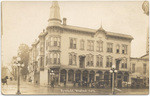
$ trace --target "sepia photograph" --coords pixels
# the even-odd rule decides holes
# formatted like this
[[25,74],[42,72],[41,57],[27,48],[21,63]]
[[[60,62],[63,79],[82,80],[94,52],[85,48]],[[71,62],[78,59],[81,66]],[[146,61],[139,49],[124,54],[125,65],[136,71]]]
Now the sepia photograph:
[[51,1],[2,1],[1,4],[1,94],[4,95],[148,95],[149,93],[149,1],[137,1],[139,0],[131,1],[122,0],[108,1],[58,1],[55,0]]

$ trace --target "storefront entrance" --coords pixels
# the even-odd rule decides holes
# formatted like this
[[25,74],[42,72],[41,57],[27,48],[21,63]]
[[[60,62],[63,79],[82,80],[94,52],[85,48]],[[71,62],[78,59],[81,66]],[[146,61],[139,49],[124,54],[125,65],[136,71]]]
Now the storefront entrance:
[[122,72],[119,72],[117,75],[117,87],[120,88],[122,87],[122,76],[123,76]]

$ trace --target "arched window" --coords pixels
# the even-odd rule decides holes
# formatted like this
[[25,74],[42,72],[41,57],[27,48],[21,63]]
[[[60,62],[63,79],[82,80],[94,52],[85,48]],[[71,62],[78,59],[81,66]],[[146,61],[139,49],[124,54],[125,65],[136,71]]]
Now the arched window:
[[76,65],[76,53],[69,53],[69,65]]
[[69,54],[69,65],[72,65],[72,54]]
[[122,47],[122,54],[127,54],[127,45],[123,44]]
[[49,58],[50,56],[50,62],[52,65],[53,61],[53,54],[51,52]]
[[54,64],[57,64],[57,55],[58,54],[54,53]]
[[91,54],[89,54],[86,56],[87,64],[86,66],[90,66],[88,67],[94,66],[94,56]]
[[106,59],[106,67],[112,67],[112,62],[113,58],[111,56],[107,56]]
[[103,41],[99,40],[101,41],[97,41],[97,50],[98,52],[102,52],[103,50]]
[[81,40],[80,43],[80,50],[84,50],[84,40]]
[[127,58],[123,58],[122,61],[122,68],[127,68]]
[[96,60],[96,66],[98,67],[102,67],[103,65],[103,57],[100,55],[95,56],[97,57]]
[[53,37],[50,37],[50,46],[53,46],[54,45],[53,41]]
[[73,59],[73,65],[76,65],[76,54],[74,54]]
[[57,54],[58,60],[58,64],[60,64],[60,54]]
[[46,41],[46,50],[47,50],[51,47],[55,46],[56,48],[56,46],[59,47],[60,47],[60,36],[50,36]]
[[75,38],[70,38],[70,48],[72,49],[76,49],[76,45],[77,41],[76,43],[77,39]]
[[108,52],[112,53],[113,51],[113,43],[107,43],[107,52]]
[[90,51],[94,51],[94,41],[92,40],[88,40],[87,45],[87,50]]
[[58,45],[60,48],[60,38],[58,38]]
[[116,46],[116,53],[119,53],[120,51],[120,45],[118,43]]
[[57,37],[54,37],[54,46],[57,46]]

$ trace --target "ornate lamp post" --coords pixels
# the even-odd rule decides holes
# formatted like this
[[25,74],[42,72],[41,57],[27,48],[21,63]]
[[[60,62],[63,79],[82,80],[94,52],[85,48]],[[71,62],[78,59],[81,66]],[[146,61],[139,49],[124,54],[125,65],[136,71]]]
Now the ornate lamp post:
[[115,82],[114,78],[114,74],[117,73],[116,66],[114,65],[112,65],[112,67],[110,71],[111,74],[112,72],[112,94],[116,94],[115,93],[114,87],[115,83],[114,80]]
[[16,66],[18,68],[18,72],[17,85],[17,94],[16,92],[17,95],[21,94],[20,89],[20,67],[24,67],[24,65],[21,61],[21,58],[19,57],[17,57],[17,60],[13,63],[15,63],[14,66]]
[[[53,83],[54,76],[55,74],[53,70],[51,70],[50,75],[52,78],[51,83]],[[53,84],[52,87],[54,87]]]

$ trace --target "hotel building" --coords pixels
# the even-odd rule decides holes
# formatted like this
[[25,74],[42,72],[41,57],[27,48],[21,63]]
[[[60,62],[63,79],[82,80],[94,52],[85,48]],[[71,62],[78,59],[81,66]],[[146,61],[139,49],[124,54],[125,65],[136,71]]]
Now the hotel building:
[[[67,21],[66,17],[61,20],[60,15],[60,9],[57,1],[53,1],[50,10],[50,16],[46,30],[43,30],[38,37],[38,39],[32,44],[32,48],[30,49],[29,72],[29,78],[31,78],[34,83],[42,85],[49,85],[53,79],[56,85],[64,86],[63,85],[65,81],[67,86],[72,86],[74,82],[88,82],[88,83],[93,81],[104,82],[107,87],[111,86],[111,79],[112,77],[110,71],[112,65],[115,65],[118,71],[115,75],[115,83],[117,87],[122,87],[122,82],[129,82],[130,70],[130,64],[131,46],[131,42],[134,38],[132,36],[124,34],[109,32],[104,30],[102,26],[98,29],[92,29],[79,27],[75,26],[67,25]],[[53,70],[53,74],[51,74],[52,72]]]

